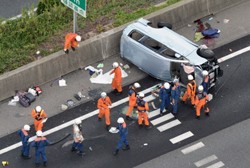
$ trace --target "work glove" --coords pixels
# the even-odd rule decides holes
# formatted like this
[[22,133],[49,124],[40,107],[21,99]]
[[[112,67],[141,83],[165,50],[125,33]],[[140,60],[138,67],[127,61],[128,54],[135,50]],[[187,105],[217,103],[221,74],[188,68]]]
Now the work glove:
[[75,48],[73,47],[70,48],[74,51],[75,51]]
[[64,49],[64,51],[67,55],[69,52],[69,50],[68,49]]

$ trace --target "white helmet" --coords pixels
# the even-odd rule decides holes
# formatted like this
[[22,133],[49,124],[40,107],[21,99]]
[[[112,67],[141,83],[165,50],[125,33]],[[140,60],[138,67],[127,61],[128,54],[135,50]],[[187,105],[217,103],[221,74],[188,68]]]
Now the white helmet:
[[106,92],[102,92],[101,95],[102,98],[105,98],[107,96]]
[[192,75],[188,75],[188,80],[193,80],[194,79]]
[[80,42],[81,40],[81,36],[77,35],[76,37],[76,41]]
[[170,87],[170,85],[167,81],[165,84],[164,82],[164,87],[165,89],[169,89]]
[[139,83],[135,82],[137,83],[134,83],[134,87],[136,88],[140,88],[141,87]]
[[139,97],[143,98],[145,96],[144,93],[140,92],[139,95]]
[[24,125],[23,129],[26,131],[30,131],[30,126],[28,125]]
[[200,85],[199,84],[198,91],[202,92],[204,88],[202,87],[204,86]]
[[39,131],[36,132],[36,135],[40,137],[41,136],[43,135],[43,132],[39,130]]
[[42,109],[41,106],[36,106],[35,110],[37,111],[35,112],[41,112]]
[[118,62],[114,62],[113,64],[113,68],[117,68],[119,66]]
[[174,85],[175,84],[179,82],[179,79],[175,78],[173,81]]
[[83,122],[79,119],[75,119],[74,123],[77,124],[77,125],[82,123]]
[[121,124],[124,123],[124,119],[121,117],[119,117],[117,121],[117,123]]
[[208,75],[208,71],[204,70],[205,71],[202,71],[203,76],[207,76]]

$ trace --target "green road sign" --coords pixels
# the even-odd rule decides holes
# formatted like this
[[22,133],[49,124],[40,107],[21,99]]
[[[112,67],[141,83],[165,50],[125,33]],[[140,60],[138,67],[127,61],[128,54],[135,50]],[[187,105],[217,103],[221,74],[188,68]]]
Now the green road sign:
[[86,18],[86,0],[61,0],[62,3],[70,8],[79,14]]

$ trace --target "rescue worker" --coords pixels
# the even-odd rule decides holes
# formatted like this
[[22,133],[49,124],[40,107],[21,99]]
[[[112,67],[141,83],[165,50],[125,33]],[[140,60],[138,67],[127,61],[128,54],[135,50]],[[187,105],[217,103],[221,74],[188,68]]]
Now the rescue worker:
[[186,101],[190,99],[191,100],[191,104],[194,105],[195,105],[195,101],[196,87],[196,83],[193,77],[193,75],[188,75],[188,79],[189,81],[187,85],[187,89],[182,98],[182,101],[186,102]]
[[123,144],[127,145],[122,149],[125,150],[129,150],[130,148],[128,141],[127,142],[128,129],[124,120],[121,116],[120,119],[119,117],[117,121],[118,125],[117,128],[119,131],[120,139],[117,145],[116,149],[113,154],[116,156],[121,148],[122,148]]
[[68,33],[65,38],[64,49],[64,51],[67,55],[69,52],[70,47],[73,51],[75,51],[75,48],[79,46],[79,42],[81,41],[81,36],[80,36],[75,33]]
[[83,122],[79,119],[77,119],[74,121],[73,128],[73,136],[74,140],[71,151],[73,151],[71,152],[77,151],[77,154],[81,156],[85,154],[83,151],[83,140],[84,140],[81,130],[82,132],[82,128],[81,123]]
[[120,68],[118,63],[116,62],[114,62],[113,65],[113,69],[110,73],[110,75],[114,73],[114,77],[112,81],[112,88],[113,88],[115,93],[120,94],[122,93],[122,73],[121,68]]
[[30,149],[30,145],[29,141],[30,135],[29,137],[28,133],[30,130],[30,126],[28,125],[24,125],[24,127],[22,129],[18,131],[18,135],[21,137],[22,145],[21,156],[25,159],[29,159],[32,157],[29,154]]
[[167,81],[161,88],[159,93],[159,97],[161,102],[160,109],[160,115],[163,115],[163,110],[165,109],[167,113],[168,109],[169,105],[170,105],[170,101],[171,91],[170,85]]
[[203,80],[201,84],[202,85],[204,90],[203,91],[207,93],[208,93],[208,90],[210,86],[209,87],[210,83],[210,79],[208,73],[209,72],[205,70],[203,71],[202,72],[203,76]]
[[98,99],[97,108],[99,109],[98,120],[101,121],[102,117],[105,116],[106,128],[107,131],[109,131],[110,125],[110,107],[112,104],[111,100],[110,99],[107,95],[106,92],[102,92],[101,94],[101,98]]
[[43,123],[43,119],[44,121],[47,117],[47,116],[46,112],[40,107],[42,106],[36,106],[36,108],[32,110],[32,113],[31,114],[34,119],[34,126],[36,131],[40,130],[41,131],[42,131]]
[[201,84],[198,88],[198,94],[196,96],[196,104],[195,102],[196,108],[196,118],[199,119],[200,117],[200,110],[203,108],[205,108],[205,113],[208,117],[209,115],[209,109],[210,108],[206,107],[206,104],[208,100],[208,96],[206,92],[204,92],[204,89],[202,85]]
[[148,127],[149,129],[148,113],[147,113],[149,109],[148,103],[143,100],[144,96],[144,93],[140,92],[142,93],[139,93],[139,98],[138,96],[136,103],[137,103],[138,119],[138,123],[140,128],[142,127],[142,123],[144,120],[144,123],[147,129]]
[[129,94],[128,92],[129,96],[129,105],[128,109],[126,113],[126,120],[132,120],[130,117],[131,113],[136,105],[137,93],[136,89],[139,88],[140,88],[140,84],[138,83],[134,83],[133,85],[129,87]]
[[174,85],[173,86],[171,92],[171,99],[172,97],[171,103],[173,107],[173,114],[175,117],[176,118],[177,118],[178,112],[178,103],[180,99],[181,90],[180,86],[179,81],[178,79],[174,79],[173,82]]
[[43,166],[46,167],[47,165],[47,159],[45,151],[45,147],[49,145],[51,143],[45,138],[47,137],[43,137],[43,132],[39,130],[39,131],[36,132],[36,134],[37,138],[32,142],[32,147],[35,147],[35,155],[36,159],[35,161],[36,167],[39,167],[40,165],[40,155],[42,158],[43,162]]

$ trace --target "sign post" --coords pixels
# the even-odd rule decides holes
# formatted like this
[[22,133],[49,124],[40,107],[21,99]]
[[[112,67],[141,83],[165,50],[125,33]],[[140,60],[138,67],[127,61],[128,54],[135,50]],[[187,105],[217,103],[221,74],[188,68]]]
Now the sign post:
[[74,21],[73,21],[74,23],[73,28],[74,30],[73,29],[74,33],[75,33],[77,29],[77,13],[86,18],[86,9],[87,5],[86,4],[86,0],[61,0],[62,3],[73,10],[74,11],[73,14]]

